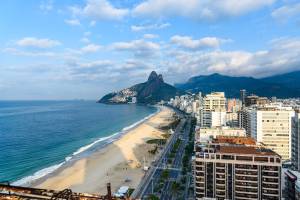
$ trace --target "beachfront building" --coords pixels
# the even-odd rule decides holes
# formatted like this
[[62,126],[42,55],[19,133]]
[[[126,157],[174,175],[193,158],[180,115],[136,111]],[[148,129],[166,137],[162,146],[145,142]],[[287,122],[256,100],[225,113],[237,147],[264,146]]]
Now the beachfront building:
[[291,146],[292,140],[292,118],[294,115],[294,110],[290,107],[284,107],[280,104],[270,104],[266,105],[257,107],[249,112],[248,120],[250,120],[250,129],[251,137],[255,138],[259,142],[264,144],[268,148],[274,151],[280,155],[283,160],[287,160],[291,158],[292,152],[291,154],[292,144]]
[[248,137],[219,137],[204,142],[196,141],[195,148],[196,153],[194,169],[195,199],[199,200],[204,198],[246,200],[249,199],[281,199],[281,157],[273,151],[256,145],[256,141]]
[[224,92],[213,92],[215,93],[207,94],[200,102],[200,126],[203,127],[209,127],[222,126],[226,125],[226,100]]

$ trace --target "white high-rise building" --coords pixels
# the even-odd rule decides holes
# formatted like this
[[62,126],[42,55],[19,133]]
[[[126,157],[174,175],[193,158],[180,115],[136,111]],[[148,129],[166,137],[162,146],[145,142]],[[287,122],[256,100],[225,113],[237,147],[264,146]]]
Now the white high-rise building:
[[224,92],[215,92],[205,96],[200,103],[200,123],[201,127],[209,127],[222,126],[226,125],[226,100]]
[[248,120],[250,120],[251,136],[259,142],[264,144],[267,148],[271,149],[277,153],[281,156],[283,160],[287,160],[291,158],[292,152],[292,144],[291,146],[292,140],[292,117],[294,117],[294,110],[290,107],[283,107],[278,104],[270,104],[261,107],[257,107],[257,108],[249,112],[249,116]]

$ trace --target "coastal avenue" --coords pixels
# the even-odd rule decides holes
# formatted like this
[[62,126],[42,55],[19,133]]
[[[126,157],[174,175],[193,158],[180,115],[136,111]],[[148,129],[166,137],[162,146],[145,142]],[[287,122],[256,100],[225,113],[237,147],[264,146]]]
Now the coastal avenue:
[[[188,135],[190,130],[191,124],[191,119],[186,117],[180,112],[176,112],[181,119],[180,123],[179,123],[171,137],[169,141],[166,145],[161,153],[160,157],[156,160],[147,173],[139,185],[135,190],[131,196],[134,199],[143,199],[147,196],[153,193],[154,188],[159,182],[160,177],[163,170],[168,169],[169,171],[169,177],[166,183],[162,189],[163,193],[160,197],[160,199],[171,199],[171,182],[178,180],[181,170],[181,166],[184,149],[188,141]],[[173,163],[171,166],[166,164],[167,162],[167,157],[175,143],[180,137],[181,142]]]

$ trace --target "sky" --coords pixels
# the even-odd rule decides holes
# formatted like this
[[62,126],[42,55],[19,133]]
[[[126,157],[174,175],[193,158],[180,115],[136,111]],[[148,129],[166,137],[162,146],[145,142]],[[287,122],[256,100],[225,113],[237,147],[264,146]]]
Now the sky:
[[282,73],[300,70],[300,0],[294,0],[113,0],[2,0],[0,8],[0,100],[79,99],[98,99],[103,95],[109,92],[118,90],[146,80],[150,72],[154,70],[163,75],[166,82],[173,84],[183,82],[193,76],[217,73],[233,76],[251,76],[259,78]]

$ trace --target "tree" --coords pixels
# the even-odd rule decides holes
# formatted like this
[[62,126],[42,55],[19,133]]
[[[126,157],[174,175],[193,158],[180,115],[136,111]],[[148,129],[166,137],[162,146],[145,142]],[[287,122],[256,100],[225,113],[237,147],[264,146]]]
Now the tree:
[[152,194],[151,193],[148,197],[148,200],[159,200],[159,199],[156,195]]
[[169,176],[169,169],[168,171],[167,169],[162,172],[162,177],[163,179],[167,179]]

